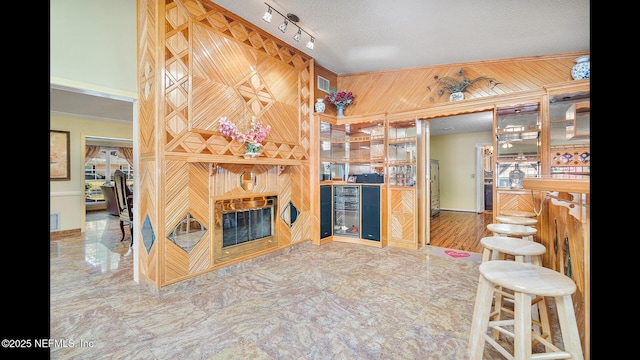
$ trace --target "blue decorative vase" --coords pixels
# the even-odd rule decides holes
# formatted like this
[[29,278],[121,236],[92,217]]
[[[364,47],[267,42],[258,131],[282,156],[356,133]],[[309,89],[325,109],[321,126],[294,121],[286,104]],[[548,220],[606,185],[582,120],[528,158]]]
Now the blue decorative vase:
[[337,117],[344,117],[344,112],[343,114],[344,108],[344,106],[337,106],[338,114],[337,112]]
[[590,78],[590,55],[586,55],[577,58],[576,63],[572,68],[571,74],[573,79],[577,80]]

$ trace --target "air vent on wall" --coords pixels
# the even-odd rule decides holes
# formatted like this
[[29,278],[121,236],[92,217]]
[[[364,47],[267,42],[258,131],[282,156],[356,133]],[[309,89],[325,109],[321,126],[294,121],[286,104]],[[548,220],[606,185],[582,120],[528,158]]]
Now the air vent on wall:
[[59,220],[60,216],[60,213],[58,212],[54,213],[50,213],[50,232],[59,230],[60,228]]
[[331,92],[330,91],[330,84],[329,80],[320,76],[318,76],[317,79],[317,88],[327,93]]

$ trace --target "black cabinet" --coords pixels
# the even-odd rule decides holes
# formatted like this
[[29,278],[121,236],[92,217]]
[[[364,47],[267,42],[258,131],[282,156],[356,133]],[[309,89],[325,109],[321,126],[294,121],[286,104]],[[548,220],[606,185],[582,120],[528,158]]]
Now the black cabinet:
[[361,196],[362,201],[361,212],[362,225],[361,238],[369,240],[380,241],[381,237],[381,217],[380,206],[381,202],[380,191],[380,186],[370,186],[362,185],[361,187],[362,191]]
[[332,190],[330,185],[321,185],[320,188],[320,237],[321,239],[332,235]]

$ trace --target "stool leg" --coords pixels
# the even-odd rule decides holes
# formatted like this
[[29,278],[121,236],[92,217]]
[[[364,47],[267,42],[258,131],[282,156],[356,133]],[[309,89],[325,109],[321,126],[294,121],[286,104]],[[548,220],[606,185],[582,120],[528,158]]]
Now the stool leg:
[[566,295],[568,296],[555,297],[556,306],[558,315],[558,319],[563,340],[564,350],[572,355],[572,359],[579,360],[584,360],[575,314],[571,295]]
[[527,294],[519,292],[515,292],[514,321],[514,359],[530,359],[532,351],[532,330],[531,311],[532,309],[531,296]]
[[478,287],[475,300],[473,316],[471,326],[469,344],[468,342],[467,352],[469,356],[469,360],[482,360],[485,344],[485,336],[487,332],[493,294],[493,284],[480,275]]

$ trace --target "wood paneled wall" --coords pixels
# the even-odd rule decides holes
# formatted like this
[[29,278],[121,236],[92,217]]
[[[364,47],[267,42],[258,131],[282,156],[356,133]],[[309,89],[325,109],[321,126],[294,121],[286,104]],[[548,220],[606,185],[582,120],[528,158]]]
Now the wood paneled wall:
[[[309,164],[311,156],[312,137],[311,114],[313,110],[313,59],[280,41],[210,1],[202,0],[184,0],[166,1],[142,0],[138,2],[140,125],[140,204],[135,208],[139,224],[148,219],[149,226],[139,234],[142,240],[137,245],[140,278],[146,279],[157,288],[263,254],[245,254],[237,259],[218,262],[214,259],[215,200],[267,192],[278,195],[279,210],[291,201],[301,212],[296,223],[289,227],[275,214],[278,250],[312,239],[314,217]],[[243,131],[249,130],[252,115],[271,127],[260,158],[254,161],[241,159],[243,145],[224,136],[217,131],[219,119],[225,116]],[[168,235],[186,214],[192,214],[207,230],[204,237],[188,253],[168,239]],[[252,171],[258,175],[258,184],[254,189],[246,190],[240,187],[240,175],[245,171]]]
[[427,108],[449,103],[448,94],[439,95],[434,76],[455,76],[459,70],[463,68],[465,77],[472,79],[481,76],[494,78],[499,84],[491,88],[486,82],[479,82],[468,88],[465,94],[465,100],[469,100],[533,90],[542,90],[545,85],[558,83],[572,80],[571,69],[577,57],[586,54],[581,52],[545,56],[531,57],[438,66],[434,66],[344,75],[337,77],[338,89],[352,91],[355,97],[353,103],[344,110],[347,116],[377,113],[396,113]]

